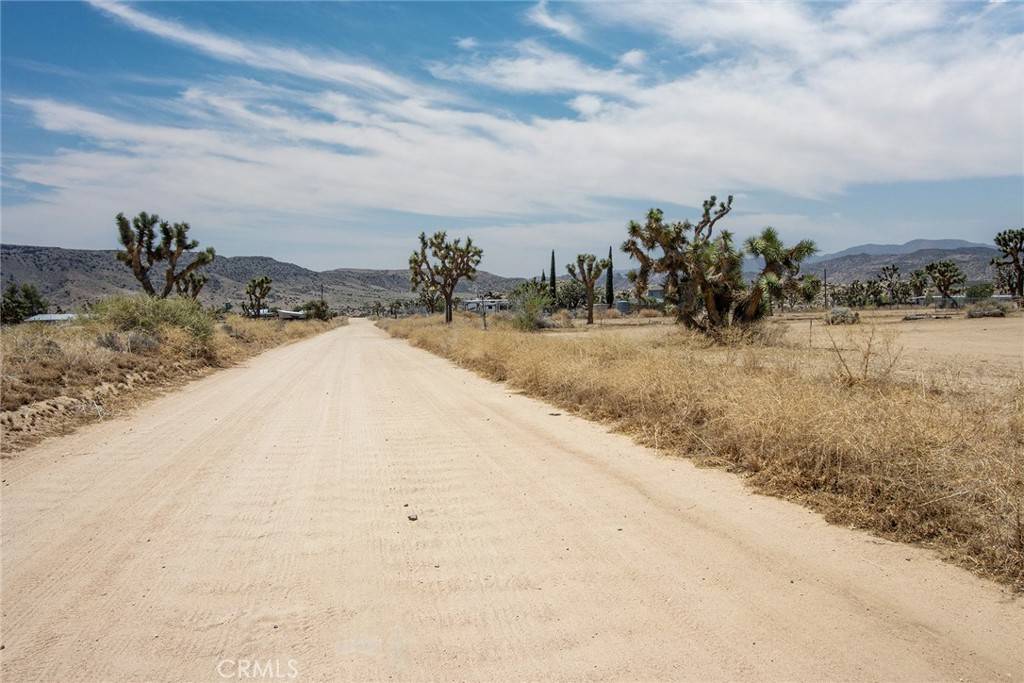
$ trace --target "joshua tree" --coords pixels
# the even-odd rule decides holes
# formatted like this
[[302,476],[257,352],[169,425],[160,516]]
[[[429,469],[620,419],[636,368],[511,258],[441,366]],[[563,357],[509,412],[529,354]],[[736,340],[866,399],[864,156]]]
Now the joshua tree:
[[371,306],[372,315],[378,318],[382,317],[384,309],[384,305],[378,300],[373,302]]
[[897,297],[899,285],[901,281],[899,268],[896,264],[891,264],[882,268],[879,275],[879,282],[887,294],[890,305],[898,302]]
[[[165,299],[174,290],[196,298],[206,281],[206,277],[192,277],[198,269],[212,262],[216,251],[211,247],[197,253],[191,262],[178,273],[177,269],[179,260],[183,253],[197,248],[200,242],[188,239],[189,223],[170,223],[160,220],[159,215],[142,212],[129,221],[122,212],[115,217],[121,243],[124,250],[117,253],[118,260],[128,265],[147,294]],[[163,289],[158,293],[150,280],[150,271],[156,263],[167,261]],[[160,241],[156,241],[156,227],[160,230]]]
[[208,281],[209,277],[204,274],[199,274],[192,272],[183,277],[178,279],[175,284],[177,292],[180,296],[187,297],[196,300],[201,290]]
[[884,302],[884,289],[881,283],[875,279],[870,279],[865,282],[865,295],[867,302],[876,306],[881,306]]
[[613,285],[613,267],[612,248],[609,246],[608,264],[606,273],[605,292],[605,302],[610,309],[614,305],[615,299],[615,295]]
[[952,296],[960,291],[966,280],[965,276],[955,262],[948,260],[944,260],[928,264],[925,269],[933,284],[940,294],[943,303],[948,299],[956,308],[956,303]]
[[429,285],[425,285],[420,288],[418,299],[418,303],[426,308],[428,312],[432,314],[443,310],[444,306],[444,300],[439,291],[435,288]]
[[555,302],[557,299],[556,272],[555,257],[555,253],[552,249],[549,276],[549,289],[548,294],[551,301]]
[[593,254],[578,254],[576,264],[567,264],[566,268],[572,278],[582,285],[586,289],[587,324],[593,324],[594,289],[597,281],[604,270],[610,266],[607,259],[598,260]]
[[927,274],[924,270],[918,269],[911,272],[909,280],[909,285],[914,297],[923,297],[927,288],[928,278]]
[[244,310],[249,316],[258,318],[263,309],[264,303],[271,289],[272,281],[269,276],[264,275],[250,280],[246,287],[246,294],[248,298],[248,304],[243,305]]
[[759,235],[748,238],[744,244],[747,252],[764,260],[764,266],[742,308],[742,320],[749,321],[757,319],[761,314],[759,310],[762,305],[765,293],[777,299],[789,292],[795,298],[807,298],[808,293],[812,301],[821,283],[817,278],[809,280],[804,276],[798,276],[801,262],[818,251],[813,241],[803,240],[788,249],[782,242],[774,228],[765,227]]
[[1002,253],[1002,259],[996,258],[991,261],[999,272],[1001,283],[1005,284],[1010,293],[1017,298],[1024,298],[1024,228],[1005,230],[997,234],[994,239],[996,245]]
[[459,280],[465,278],[473,280],[482,257],[482,250],[474,245],[470,237],[463,246],[460,239],[448,240],[445,231],[437,231],[429,240],[422,231],[419,236],[420,244],[419,250],[412,253],[409,260],[411,286],[414,292],[425,286],[432,287],[443,297],[445,304],[445,322],[450,323],[452,319],[454,292]]

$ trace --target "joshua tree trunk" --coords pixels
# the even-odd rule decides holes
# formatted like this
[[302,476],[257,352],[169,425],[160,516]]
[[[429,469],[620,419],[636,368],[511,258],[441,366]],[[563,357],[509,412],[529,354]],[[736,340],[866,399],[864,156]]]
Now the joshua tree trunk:
[[587,308],[587,324],[593,324],[594,320],[593,312],[594,302],[594,295],[593,288],[589,288],[587,291],[587,296],[586,300]]

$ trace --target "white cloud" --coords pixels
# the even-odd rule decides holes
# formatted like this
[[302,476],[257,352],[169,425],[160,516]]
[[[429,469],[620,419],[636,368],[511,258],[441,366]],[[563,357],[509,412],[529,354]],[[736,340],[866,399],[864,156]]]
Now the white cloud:
[[646,55],[645,51],[638,49],[632,49],[622,54],[619,59],[618,62],[620,66],[631,68],[639,68],[645,63],[647,55]]
[[[10,180],[52,188],[41,200],[4,206],[5,240],[65,243],[85,225],[108,245],[111,217],[118,211],[155,210],[217,230],[203,240],[220,246],[274,238],[275,226],[302,224],[295,237],[311,243],[362,239],[361,217],[384,211],[459,218],[481,226],[481,237],[500,247],[519,233],[593,250],[606,243],[630,216],[609,216],[608,198],[697,205],[707,194],[766,190],[799,197],[824,197],[856,184],[1021,174],[1023,141],[1020,123],[1024,37],[1004,29],[997,9],[938,20],[924,11],[916,18],[893,17],[886,26],[866,27],[856,5],[825,13],[785,8],[775,23],[812,37],[818,34],[845,36],[841,50],[816,37],[809,48],[795,46],[792,37],[764,35],[756,26],[728,26],[708,15],[739,15],[736,6],[689,7],[715,29],[682,34],[688,47],[745,35],[759,47],[741,55],[708,56],[699,69],[652,83],[634,72],[597,66],[530,41],[516,45],[511,55],[432,65],[436,77],[520,93],[553,93],[581,115],[518,118],[487,106],[461,107],[421,94],[434,84],[393,81],[389,71],[371,66],[365,78],[336,65],[315,79],[318,89],[288,88],[251,79],[217,79],[192,84],[179,95],[153,102],[162,113],[174,112],[173,126],[129,110],[104,110],[40,97],[11,100],[10,116],[26,108],[40,128],[81,137],[85,145],[5,160]],[[303,74],[315,71],[296,50],[253,45],[158,20],[146,29],[220,59],[246,62],[258,69]],[[811,219],[795,214],[777,217],[781,231],[824,238]],[[742,202],[735,223],[740,229],[774,217]],[[643,8],[626,17],[623,5],[599,10],[600,20],[637,22]],[[142,26],[148,16],[121,6]],[[411,231],[446,226],[442,218]]]
[[584,116],[593,116],[600,112],[604,107],[604,103],[600,98],[588,94],[584,94],[576,97],[569,102],[569,106]]
[[427,89],[377,67],[338,58],[311,55],[297,50],[239,41],[216,34],[193,29],[176,22],[159,18],[139,11],[131,6],[105,0],[90,0],[94,6],[118,18],[133,28],[191,47],[215,58],[259,68],[288,73],[319,81],[331,82],[394,95],[421,96],[428,94]]
[[456,44],[460,49],[467,50],[473,50],[479,47],[479,42],[476,38],[472,37],[463,37],[456,40]]
[[617,70],[600,69],[583,63],[575,56],[552,50],[532,41],[525,41],[518,44],[514,55],[447,64],[434,64],[430,70],[436,78],[453,81],[475,83],[507,91],[537,93],[578,92],[599,93],[627,97],[636,92],[639,81],[638,76]]
[[549,11],[547,0],[541,0],[538,4],[533,6],[526,14],[527,19],[533,24],[554,32],[570,40],[579,41],[583,40],[583,30],[573,18],[565,14],[556,15]]

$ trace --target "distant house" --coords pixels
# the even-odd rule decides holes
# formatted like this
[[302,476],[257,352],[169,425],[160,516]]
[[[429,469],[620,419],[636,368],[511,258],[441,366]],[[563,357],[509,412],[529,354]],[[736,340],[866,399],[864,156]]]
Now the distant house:
[[665,297],[664,288],[650,288],[647,293],[647,297],[655,300],[660,302],[664,301]]
[[506,299],[471,299],[464,302],[465,310],[480,312],[480,311],[489,312],[504,310],[509,310],[512,304]]
[[54,324],[64,322],[69,322],[77,319],[78,315],[74,313],[55,313],[53,314],[45,313],[43,314],[39,314],[26,318],[24,322],[30,322]]

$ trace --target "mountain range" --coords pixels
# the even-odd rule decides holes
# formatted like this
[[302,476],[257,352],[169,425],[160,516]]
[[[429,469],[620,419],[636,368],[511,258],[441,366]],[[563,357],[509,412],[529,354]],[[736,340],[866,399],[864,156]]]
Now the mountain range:
[[[364,269],[342,268],[324,271],[315,271],[267,257],[252,256],[218,257],[203,270],[210,278],[199,299],[210,306],[228,303],[238,306],[245,301],[245,285],[253,277],[268,275],[274,281],[269,300],[271,306],[290,308],[322,295],[334,309],[349,312],[364,310],[375,301],[387,302],[397,298],[412,298],[407,269]],[[114,250],[86,250],[4,244],[0,248],[0,272],[4,286],[11,282],[34,284],[54,307],[71,310],[110,295],[142,291],[130,270],[116,259]],[[901,245],[861,245],[809,260],[802,271],[828,277],[829,283],[842,283],[875,277],[884,265],[896,264],[905,274],[938,260],[952,260],[960,266],[970,281],[991,280],[993,273],[988,262],[999,253],[994,248],[961,240],[915,240]],[[504,277],[481,271],[475,282],[462,281],[457,291],[464,297],[487,292],[506,292],[524,279]],[[615,269],[613,281],[616,290],[630,289],[625,269]],[[760,268],[756,259],[748,259],[744,269],[752,274]],[[152,281],[159,288],[162,284],[162,274],[154,267]]]

